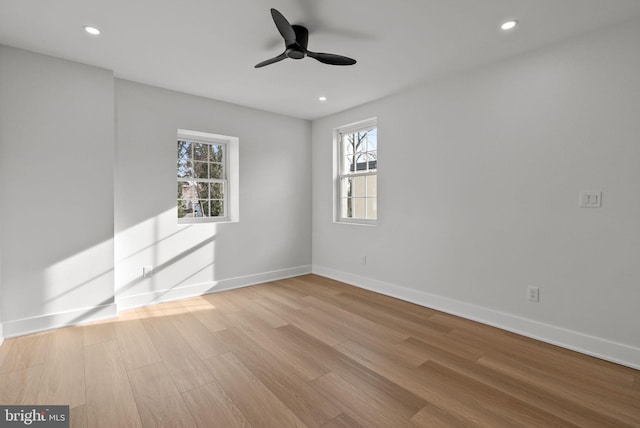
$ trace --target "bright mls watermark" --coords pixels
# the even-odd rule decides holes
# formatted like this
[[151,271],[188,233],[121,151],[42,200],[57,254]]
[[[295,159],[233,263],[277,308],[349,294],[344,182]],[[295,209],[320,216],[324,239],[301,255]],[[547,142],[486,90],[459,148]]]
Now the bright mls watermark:
[[69,405],[38,406],[20,406],[14,405],[10,406],[0,405],[0,428],[31,427],[62,428],[69,428]]

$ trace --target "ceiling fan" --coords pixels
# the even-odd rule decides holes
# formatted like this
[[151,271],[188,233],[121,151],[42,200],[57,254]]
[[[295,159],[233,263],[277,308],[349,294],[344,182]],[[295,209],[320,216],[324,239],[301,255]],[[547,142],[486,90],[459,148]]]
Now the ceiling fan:
[[356,63],[354,59],[340,55],[325,53],[318,53],[307,50],[308,40],[308,30],[304,26],[298,25],[291,25],[283,15],[272,7],[271,12],[273,20],[285,43],[285,51],[281,54],[273,58],[258,63],[255,68],[263,67],[280,61],[289,58],[298,60],[307,56],[315,59],[323,63],[333,65],[352,65]]

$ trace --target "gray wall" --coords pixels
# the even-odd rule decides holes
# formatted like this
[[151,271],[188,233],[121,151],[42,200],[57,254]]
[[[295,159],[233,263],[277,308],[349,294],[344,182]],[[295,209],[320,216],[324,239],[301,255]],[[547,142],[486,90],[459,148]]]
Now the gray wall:
[[[637,308],[640,297],[640,167],[640,49],[640,24],[634,22],[418,87],[391,97],[313,122],[313,271],[497,325],[597,355],[640,366],[640,313]],[[377,115],[379,127],[379,220],[376,227],[335,224],[332,220],[332,129]],[[601,209],[578,209],[578,195],[581,190],[602,190],[604,205]],[[526,300],[526,286],[540,287],[540,303],[531,303]]]
[[[6,335],[54,326],[63,318],[68,322],[82,320],[106,310],[113,312],[113,179],[114,149],[113,74],[109,71],[17,49],[0,46],[0,197],[3,213],[0,222],[2,269],[2,313]],[[41,318],[37,325],[32,323],[33,318]]]
[[[114,315],[117,307],[129,307],[309,272],[311,268],[310,122],[114,79],[111,71],[0,45],[0,199],[2,203],[0,254],[0,309],[6,337]],[[234,136],[240,138],[240,223],[176,225],[176,131],[180,128]],[[152,265],[156,272],[150,279],[142,279],[142,266]]]
[[[116,243],[116,292],[119,306],[133,306],[169,296],[174,298],[198,292],[221,289],[310,271],[311,257],[311,185],[310,122],[116,79],[117,143],[115,209]],[[240,157],[240,223],[178,225],[176,221],[176,133],[178,128],[239,137]],[[154,266],[154,277],[142,280],[141,274],[144,265]]]

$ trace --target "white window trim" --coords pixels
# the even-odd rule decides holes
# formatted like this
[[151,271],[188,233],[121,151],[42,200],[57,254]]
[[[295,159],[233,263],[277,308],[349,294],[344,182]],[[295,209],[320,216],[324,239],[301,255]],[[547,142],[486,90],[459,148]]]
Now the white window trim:
[[[215,217],[179,218],[177,220],[178,224],[218,223],[229,222],[239,222],[239,138],[236,137],[182,129],[177,129],[177,140],[188,140],[196,142],[221,144],[225,146],[225,156],[223,167],[226,176],[226,180],[214,179],[206,179],[207,182],[226,182],[224,189],[225,195],[224,206],[225,216]],[[177,181],[186,181],[178,179]]]
[[[334,193],[333,202],[334,214],[333,219],[334,223],[341,224],[368,226],[376,226],[378,219],[362,219],[346,218],[341,216],[341,180],[344,156],[342,156],[341,137],[342,134],[349,133],[369,127],[377,127],[378,123],[377,117],[367,119],[349,124],[334,129],[333,146],[334,161],[333,166]],[[377,170],[375,173],[367,172],[348,174],[351,176],[363,176],[378,175]]]

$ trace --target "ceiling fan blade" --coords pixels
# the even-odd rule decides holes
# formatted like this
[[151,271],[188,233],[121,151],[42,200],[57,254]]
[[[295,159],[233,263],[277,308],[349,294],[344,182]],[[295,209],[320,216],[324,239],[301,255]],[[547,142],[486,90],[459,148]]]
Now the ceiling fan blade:
[[273,8],[271,10],[271,14],[275,24],[278,30],[284,39],[287,46],[296,43],[296,34],[291,24],[287,20],[280,12]]
[[351,58],[339,55],[333,54],[323,53],[319,53],[307,51],[307,56],[311,57],[323,63],[333,65],[351,65],[356,64],[356,60]]
[[280,55],[270,59],[261,62],[255,65],[255,68],[258,68],[275,63],[287,58],[287,55],[284,53],[280,54]]

